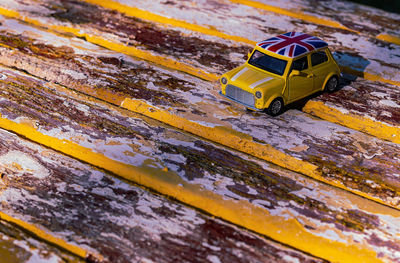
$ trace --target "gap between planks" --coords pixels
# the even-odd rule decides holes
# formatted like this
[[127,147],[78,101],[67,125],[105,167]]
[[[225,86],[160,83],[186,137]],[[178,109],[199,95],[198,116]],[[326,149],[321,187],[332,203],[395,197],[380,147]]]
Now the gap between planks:
[[[0,127],[18,135],[84,162],[109,172],[113,175],[126,179],[162,194],[173,198],[181,202],[229,222],[257,233],[315,256],[334,261],[342,260],[350,262],[359,255],[362,262],[378,262],[374,253],[368,249],[352,245],[348,246],[340,242],[330,241],[307,232],[295,219],[284,221],[272,215],[265,209],[256,206],[246,201],[227,200],[223,197],[210,191],[202,189],[198,186],[186,182],[173,172],[160,169],[137,167],[113,160],[99,153],[95,153],[90,149],[81,146],[68,140],[63,140],[43,134],[31,126],[6,119],[0,116]],[[217,128],[217,135],[229,141],[234,140],[243,142],[245,147],[249,147],[245,142],[252,142],[246,136],[242,137],[236,132],[226,138],[225,129],[220,133]],[[153,114],[159,114],[156,108],[149,108],[147,104],[135,105],[130,100],[125,100],[121,107],[128,108],[133,105],[138,107],[137,111],[140,112],[140,105]],[[271,154],[276,154],[286,162],[285,155],[272,148],[264,148]],[[307,163],[297,160],[303,163],[306,168],[313,170],[313,165],[307,167]],[[212,129],[206,132],[214,134],[216,130]],[[255,143],[253,149],[258,149],[259,145]],[[191,121],[181,118],[184,123]],[[59,87],[61,89],[70,90],[69,88]],[[293,233],[298,233],[294,239]],[[84,94],[85,98],[90,96]]]
[[[109,158],[102,154],[93,151],[68,140],[63,140],[43,134],[29,125],[12,121],[0,116],[0,128],[7,130],[32,141],[40,144],[109,172],[111,174],[146,187],[166,196],[171,197],[181,202],[229,222],[287,245],[317,257],[332,261],[352,262],[356,258],[363,262],[379,262],[376,252],[354,244],[348,245],[337,241],[333,241],[313,234],[307,231],[294,219],[283,220],[271,214],[266,210],[244,200],[229,200],[211,191],[202,189],[199,185],[187,183],[174,172],[156,168],[139,167],[123,163]],[[53,237],[47,233],[25,222],[8,217],[1,213],[1,219],[17,224],[22,228],[53,244],[61,247],[83,258],[87,258],[87,252],[81,248],[71,245],[60,239]]]
[[[270,145],[264,145],[253,141],[248,135],[240,133],[232,129],[217,127],[211,128],[197,123],[170,113],[164,110],[158,109],[142,101],[135,100],[131,98],[126,98],[117,103],[108,99],[113,97],[112,94],[105,92],[100,99],[129,110],[163,122],[176,128],[181,129],[193,134],[256,157],[313,178],[317,180],[353,193],[385,205],[391,206],[385,203],[381,200],[359,191],[349,189],[340,183],[329,181],[324,178],[321,173],[317,171],[317,167],[309,162],[300,160],[284,153],[276,149]],[[56,28],[61,28],[78,35],[88,37],[86,34],[79,33],[77,29],[60,26]],[[14,16],[18,17],[19,13],[7,10]],[[39,23],[39,26],[46,27],[34,19],[33,23]],[[23,18],[28,22],[31,20],[28,18]],[[6,10],[0,8],[0,12]],[[398,207],[392,206],[391,207],[398,209]],[[124,47],[118,43],[119,47]],[[82,91],[87,94],[91,93]],[[321,109],[324,107],[316,107]],[[101,39],[95,36],[96,39]]]
[[[323,119],[337,123],[394,143],[400,143],[400,127],[392,126],[378,121],[374,121],[367,117],[354,114],[349,115],[341,112],[327,105],[322,105],[309,101],[303,109],[303,111]],[[164,24],[175,26],[209,35],[216,36],[220,38],[248,44],[255,46],[256,42],[242,37],[226,34],[214,29],[206,27],[180,20],[159,15],[110,0],[83,0],[83,1],[101,6],[105,8],[116,10],[129,16],[154,22]],[[99,37],[86,35],[88,41],[103,46],[112,50],[141,58],[166,67],[185,72],[200,78],[210,81],[215,81],[219,79],[218,75],[208,73],[176,61],[160,56],[155,56],[144,51],[129,47],[125,47],[125,51],[123,45],[110,42]],[[311,22],[327,26],[349,30],[349,31],[359,33],[353,30],[347,28],[336,22],[302,14],[296,14],[288,10],[271,6],[257,2],[245,0],[230,0],[233,2],[240,2],[241,4],[252,3],[251,6],[282,14],[291,16]],[[340,66],[341,70],[346,73],[360,77],[372,81],[379,81],[395,85],[400,86],[400,82],[387,79],[381,77],[367,72],[362,72],[348,67]]]
[[[252,0],[229,0],[231,2],[261,9],[271,12],[299,19],[308,22],[321,25],[345,30],[354,33],[361,34],[362,32],[348,28],[340,23],[329,19],[320,18],[312,15],[306,14],[298,10],[295,12],[288,9],[277,7],[256,1]],[[392,35],[384,34],[380,34],[376,36],[372,36],[377,39],[398,45],[400,45],[400,38]],[[95,0],[83,0],[86,1],[97,1]],[[110,1],[106,0],[104,1]]]
[[[79,29],[67,26],[47,25],[42,23],[38,20],[33,19],[22,15],[16,11],[0,7],[0,14],[11,18],[18,19],[22,21],[39,27],[48,29],[60,33],[72,34],[89,42],[102,46],[111,50],[140,58],[168,68],[184,72],[208,81],[215,81],[219,79],[219,75],[213,74],[167,57],[155,55],[150,52],[105,39],[95,35],[85,33],[81,33]],[[225,39],[248,44],[255,46],[256,42],[242,37],[225,34],[217,30],[189,23],[185,21],[164,17],[153,13],[124,5],[108,0],[82,0],[89,3],[93,3],[107,8],[116,10],[127,15],[154,22],[175,26],[209,35],[216,36]],[[379,81],[394,85],[400,86],[400,82],[388,79],[369,73],[363,72],[347,67],[341,67],[341,70],[349,74],[358,76],[370,81]]]
[[56,237],[49,233],[34,225],[24,221],[16,218],[5,213],[0,211],[0,220],[7,222],[25,231],[43,241],[53,246],[57,247],[74,255],[80,258],[85,260],[89,260],[97,262],[101,262],[105,258],[101,255],[91,253],[84,249],[76,245],[71,244],[60,238]]
[[[148,51],[142,50],[119,43],[107,40],[101,37],[91,34],[81,33],[80,30],[72,27],[52,25],[44,25],[40,21],[23,16],[15,11],[0,7],[0,14],[8,17],[15,18],[42,28],[46,28],[59,33],[70,33],[87,41],[101,46],[111,50],[146,60],[161,66],[187,73],[208,81],[215,81],[219,79],[218,75],[206,72],[202,70],[166,57],[155,55]],[[378,121],[372,121],[367,117],[354,114],[350,117],[346,114],[336,110],[327,105],[315,107],[315,103],[308,102],[303,110],[308,113],[321,118],[330,117],[326,120],[332,121],[359,131],[370,134],[376,137],[396,143],[400,143],[400,127],[394,127]],[[175,19],[168,18],[135,8],[124,5],[108,0],[83,0],[87,2],[96,4],[119,11],[131,16],[160,23],[168,24],[231,40],[255,44],[254,41],[225,34],[213,29],[208,28]],[[349,74],[358,76],[371,81],[380,81],[400,86],[400,82],[386,79],[376,75],[365,72],[361,72],[350,68],[341,66],[341,70]],[[366,130],[365,126],[372,126]],[[335,116],[329,117],[334,112]]]
[[[191,133],[246,153],[268,161],[272,162],[281,166],[307,175],[318,180],[349,191],[350,190],[339,184],[336,185],[331,182],[326,182],[316,171],[316,167],[309,163],[301,161],[290,156],[286,156],[281,152],[271,147],[271,146],[259,145],[250,139],[244,139],[246,135],[237,135],[237,132],[233,131],[228,131],[225,129],[221,129],[222,131],[215,132],[215,130],[206,130],[210,127],[203,126],[182,118],[178,120],[175,116],[167,112],[162,112],[158,109],[151,109],[151,106],[140,102],[141,104],[139,108],[134,100],[127,99],[122,103],[122,107],[147,116],[156,119],[180,129],[182,129]],[[350,191],[352,192],[384,204],[380,201],[357,191]],[[228,134],[233,134],[235,140],[230,140],[222,139]],[[277,156],[279,156],[283,158],[277,158],[270,155],[265,155],[266,152],[273,152]],[[262,146],[261,150],[254,150]],[[159,113],[158,118],[155,114],[155,112]],[[151,110],[142,110],[146,108]],[[232,139],[231,135],[227,136]]]
[[[79,156],[81,154],[76,154],[72,153],[69,154],[63,150],[66,144],[69,146],[71,146],[70,142],[65,141],[57,142],[48,138],[46,138],[43,140],[36,140],[28,137],[27,134],[33,134],[29,137],[36,137],[34,136],[42,137],[37,134],[36,134],[32,131],[27,132],[29,133],[23,132],[22,131],[22,130],[26,130],[28,127],[15,127],[17,128],[13,128],[12,131],[16,132],[16,133],[40,143],[45,145],[47,144],[43,142],[46,141],[51,141],[48,143],[52,146],[47,146],[54,149],[59,148],[60,151],[67,154],[68,155],[75,156],[73,157],[80,159],[80,158],[73,155],[77,155]],[[56,27],[58,28],[53,28],[57,31],[61,29],[63,29],[61,31],[74,33],[76,35],[82,37],[84,37],[88,40],[86,41],[92,42],[92,41],[97,44],[104,44],[102,39],[97,37],[84,34],[80,34],[79,32],[72,30],[70,29],[72,28],[60,27]],[[111,48],[109,49],[118,48],[122,50],[117,50],[115,51],[120,51],[124,53],[130,51],[123,50],[124,46],[122,45],[116,47],[115,44],[115,43],[108,42],[107,44],[106,42],[106,47]],[[146,58],[146,56],[142,54],[137,55],[133,54],[135,56],[141,57],[139,56],[141,55],[142,56],[141,58],[155,62],[151,60],[153,59],[157,59],[157,63],[159,63],[159,57],[157,56],[152,57],[149,59],[150,58]],[[126,100],[122,105],[124,108],[124,104],[129,106],[125,106],[125,108],[131,108],[132,111],[132,101],[133,100]],[[87,153],[90,157],[92,155],[87,151],[91,151],[88,149],[80,149],[76,152],[84,152],[85,156]],[[167,61],[164,66],[170,66],[169,63],[171,63],[171,62],[176,65],[173,61]],[[142,111],[144,110],[137,110],[137,109],[133,111],[135,111],[139,113],[147,115]],[[114,169],[105,169],[120,176],[121,175],[112,171]],[[32,20],[30,19],[25,19],[29,21],[24,21],[32,23]],[[10,123],[6,123],[9,125],[3,125],[5,126],[9,126],[9,127],[13,126],[12,124],[10,125]],[[313,171],[314,170],[313,168],[315,167],[306,167],[308,168],[312,168],[309,170]],[[149,112],[153,113],[156,111],[153,109]],[[185,120],[184,118],[183,122],[190,122],[189,120]],[[122,176],[123,178],[129,177],[129,175],[125,175],[127,176]],[[44,26],[43,25],[35,23],[33,23],[40,26]],[[102,166],[98,164],[94,166],[100,167]],[[148,105],[144,105],[144,107],[151,107]],[[232,206],[235,208],[236,207],[236,203]],[[194,198],[196,201],[198,197],[194,197]],[[221,135],[226,135],[225,132]],[[179,70],[179,66],[178,68],[173,68]],[[182,125],[177,125],[174,127],[180,126]],[[139,178],[143,176],[141,175],[139,175]],[[190,72],[186,72],[190,74],[192,73]],[[201,136],[206,138],[208,138],[205,136]],[[148,176],[148,174],[143,175],[146,176]],[[177,198],[179,200],[183,198]],[[235,221],[237,219],[235,219],[231,221]],[[99,42],[101,43],[96,43],[96,41]],[[183,129],[186,130],[184,127],[183,125]],[[248,227],[246,227],[250,229],[252,228]],[[332,259],[332,258],[330,255],[330,259]],[[133,107],[136,107],[135,104]],[[165,122],[169,124],[171,123]],[[268,149],[269,151],[272,149]],[[113,167],[115,164],[114,162]],[[130,173],[132,171],[129,171],[129,172]],[[199,206],[194,205],[197,207]],[[206,209],[203,210],[207,211]],[[154,116],[151,117],[154,118]],[[20,124],[16,125],[18,126]],[[91,163],[90,160],[89,163]],[[131,170],[132,169],[127,169],[130,170]],[[145,186],[147,185],[145,184],[144,184]],[[2,219],[4,217],[3,215]],[[242,137],[241,140],[243,139]],[[299,165],[302,166],[304,165]],[[152,185],[154,184],[149,184]],[[177,189],[172,189],[175,190]],[[212,207],[211,210],[213,209]],[[229,210],[228,213],[230,212]],[[258,232],[260,231],[255,231]]]
[[[112,0],[82,0],[88,3],[95,4],[108,9],[112,9],[129,16],[149,21],[178,27],[205,34],[236,42],[240,42],[254,46],[258,42],[242,37],[228,34],[221,32],[216,29],[210,28],[196,24],[193,24],[182,20],[166,17],[133,7],[116,2]],[[334,21],[319,18],[308,15],[297,13],[284,9],[271,6],[258,2],[246,0],[228,0],[232,2],[243,4],[273,12],[280,14],[286,15],[313,23],[322,25],[342,29],[359,34],[361,33],[345,27],[339,23]],[[395,85],[400,86],[400,82],[380,77],[380,76],[360,71],[346,67],[341,67],[341,70],[346,73],[358,76],[371,81],[380,81]],[[383,37],[386,39],[395,39],[394,35],[389,37]],[[217,79],[220,77],[215,75],[213,78]],[[398,43],[394,43],[400,45],[400,39],[398,39]],[[309,19],[302,19],[302,17],[306,17]],[[202,78],[200,75],[196,77]],[[377,38],[382,40],[381,38],[377,37]]]

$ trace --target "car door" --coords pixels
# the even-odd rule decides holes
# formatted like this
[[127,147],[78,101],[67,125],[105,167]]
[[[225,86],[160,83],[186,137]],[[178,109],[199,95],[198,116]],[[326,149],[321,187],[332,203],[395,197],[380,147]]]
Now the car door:
[[[291,102],[306,96],[313,91],[313,76],[311,70],[309,66],[308,56],[306,55],[293,61],[289,74],[288,82],[288,96],[289,102]],[[292,75],[290,74],[293,70],[297,70],[301,73],[298,75]]]
[[324,82],[328,73],[329,71],[330,73],[330,65],[328,60],[329,60],[325,50],[326,49],[322,50],[311,53],[311,61],[312,71],[314,75],[314,91],[321,90],[323,87]]

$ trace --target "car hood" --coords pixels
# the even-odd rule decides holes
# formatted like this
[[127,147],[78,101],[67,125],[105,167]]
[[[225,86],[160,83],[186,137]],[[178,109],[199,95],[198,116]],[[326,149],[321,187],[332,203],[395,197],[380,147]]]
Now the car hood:
[[249,92],[253,93],[255,88],[262,87],[270,87],[285,83],[282,79],[275,76],[264,71],[255,69],[248,65],[243,65],[233,72],[229,78],[231,84]]

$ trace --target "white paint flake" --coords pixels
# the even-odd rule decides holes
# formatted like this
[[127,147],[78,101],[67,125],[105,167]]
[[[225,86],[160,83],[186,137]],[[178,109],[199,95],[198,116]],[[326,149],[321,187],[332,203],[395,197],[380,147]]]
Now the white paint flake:
[[214,255],[209,255],[207,256],[207,260],[208,260],[212,263],[221,263],[220,259],[216,256]]
[[202,246],[209,248],[214,251],[219,251],[222,249],[219,247],[217,247],[209,244],[205,242],[204,243],[203,241]]
[[387,96],[387,94],[386,93],[378,92],[371,92],[370,94],[373,96],[380,98],[386,98]]
[[85,74],[72,70],[68,69],[64,69],[61,71],[65,74],[69,75],[74,78],[74,79],[79,80],[87,79],[87,76]]
[[31,255],[27,261],[23,261],[26,263],[35,263],[39,262],[44,263],[56,263],[63,262],[63,260],[57,256],[53,254],[52,254],[45,256],[40,254],[41,251],[35,248],[33,248],[23,240],[14,240],[13,243],[31,253]]
[[395,102],[391,100],[381,100],[378,102],[382,105],[390,107],[399,108],[400,108],[400,105]]
[[283,260],[287,262],[294,263],[300,263],[300,260],[297,258],[291,256],[287,254],[282,254],[284,255],[281,255]]
[[26,173],[28,173],[36,177],[41,179],[49,176],[49,171],[43,166],[37,160],[26,154],[22,152],[18,151],[11,151],[1,156],[0,157],[0,166],[6,167],[11,169],[17,172],[15,176],[21,176]]

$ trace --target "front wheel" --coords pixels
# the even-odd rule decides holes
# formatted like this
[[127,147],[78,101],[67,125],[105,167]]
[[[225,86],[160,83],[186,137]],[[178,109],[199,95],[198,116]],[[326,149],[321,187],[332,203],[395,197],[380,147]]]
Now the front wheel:
[[282,111],[284,105],[283,104],[283,100],[281,98],[277,98],[273,100],[267,110],[267,113],[272,116],[276,116],[280,114]]
[[331,93],[335,91],[338,85],[338,78],[335,76],[334,76],[330,78],[326,84],[324,90],[327,92]]

